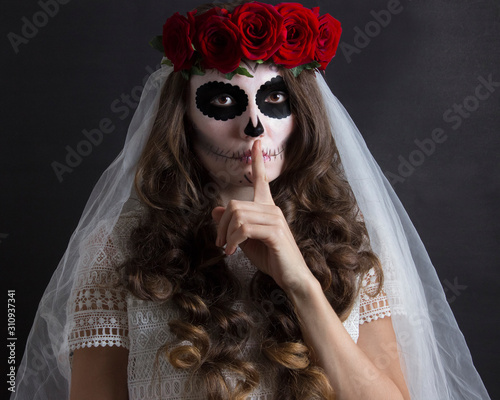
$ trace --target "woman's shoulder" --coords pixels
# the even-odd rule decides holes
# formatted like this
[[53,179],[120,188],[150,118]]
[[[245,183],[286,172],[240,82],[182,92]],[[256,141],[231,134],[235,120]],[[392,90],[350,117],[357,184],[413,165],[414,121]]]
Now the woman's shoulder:
[[138,200],[134,198],[131,198],[124,204],[122,208],[119,216],[114,227],[113,232],[117,234],[127,233],[139,225],[146,213],[146,209],[144,205]]
[[138,207],[133,209],[122,212],[118,218],[112,232],[114,235],[121,236],[125,235],[129,236],[133,229],[135,229],[141,222],[145,215],[145,211],[142,207]]
[[93,229],[89,229],[88,233],[80,243],[79,248],[80,257],[79,262],[79,274],[87,274],[95,270],[105,271],[109,274],[115,275],[117,267],[123,263],[130,254],[130,238],[133,231],[140,223],[144,214],[144,210],[139,207],[134,207],[136,208],[123,210],[118,217],[103,219],[97,223]]
[[124,206],[121,212],[118,216],[104,218],[97,223],[93,229],[90,229],[88,234],[83,242],[84,246],[93,245],[91,244],[104,246],[110,241],[115,241],[128,238],[134,229],[138,226],[144,217],[145,211],[143,207],[139,205],[135,205],[133,208]]

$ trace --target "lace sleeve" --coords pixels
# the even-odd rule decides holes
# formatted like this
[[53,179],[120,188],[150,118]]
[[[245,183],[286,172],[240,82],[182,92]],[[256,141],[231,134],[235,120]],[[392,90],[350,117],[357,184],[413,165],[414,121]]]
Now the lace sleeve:
[[[383,289],[376,295],[379,284],[379,278],[372,267],[364,276],[362,280],[359,296],[360,300],[359,313],[359,325],[381,318],[391,316],[391,310],[387,296]],[[369,237],[365,235],[361,246],[361,250],[371,250]],[[361,211],[358,208],[356,216],[357,221],[364,224],[364,217]]]
[[119,285],[119,275],[116,268],[125,260],[128,253],[126,244],[132,230],[138,220],[138,215],[129,213],[121,216],[112,233],[108,235],[104,226],[100,225],[82,244],[80,262],[68,306],[69,335],[68,339],[71,352],[84,347],[115,346],[129,348],[128,323],[125,288]]
[[367,273],[366,273],[362,281],[362,285],[360,291],[360,312],[359,323],[360,325],[366,322],[370,322],[377,319],[391,316],[391,311],[387,296],[383,289],[376,295],[379,283],[379,279],[373,268]]

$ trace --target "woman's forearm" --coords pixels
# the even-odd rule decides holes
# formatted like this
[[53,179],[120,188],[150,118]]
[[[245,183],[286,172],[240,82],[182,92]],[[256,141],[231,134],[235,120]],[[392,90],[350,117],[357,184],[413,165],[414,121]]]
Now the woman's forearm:
[[313,351],[317,362],[324,370],[339,399],[345,400],[352,399],[379,399],[383,400],[404,399],[402,392],[391,378],[378,368],[374,364],[352,339],[344,327],[324,295],[318,281],[313,278],[304,281],[300,288],[287,293],[295,307],[295,311],[300,321],[301,328],[304,338]]

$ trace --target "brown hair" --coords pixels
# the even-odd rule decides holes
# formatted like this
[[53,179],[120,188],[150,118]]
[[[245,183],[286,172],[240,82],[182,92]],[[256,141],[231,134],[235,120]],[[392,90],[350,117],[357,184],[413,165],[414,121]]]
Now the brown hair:
[[[153,301],[170,301],[181,313],[181,319],[168,322],[170,329],[177,337],[176,343],[166,343],[160,350],[175,367],[198,372],[204,383],[208,399],[243,399],[257,386],[259,379],[257,366],[241,357],[241,346],[248,338],[252,321],[249,315],[232,307],[240,293],[240,284],[225,262],[222,250],[215,246],[216,231],[210,213],[220,200],[218,195],[203,192],[213,182],[207,172],[194,155],[190,141],[192,127],[186,115],[188,82],[178,73],[171,73],[162,91],[157,117],[137,169],[136,189],[147,210],[144,220],[131,236],[132,257],[122,265],[128,288],[138,298]],[[270,184],[275,203],[281,208],[307,264],[319,282],[329,302],[342,320],[349,314],[358,293],[359,277],[374,266],[382,282],[382,271],[377,257],[366,247],[367,234],[350,187],[343,175],[340,158],[332,136],[316,79],[313,71],[304,71],[296,78],[286,69],[281,72],[288,88],[296,128],[287,143],[284,168],[280,176]],[[279,390],[275,399],[307,398],[312,399],[334,398],[334,393],[322,369],[312,363],[310,351],[303,338],[298,320],[291,303],[284,294],[276,296],[280,289],[271,277],[257,271],[251,282],[251,297],[264,322],[261,340],[262,352],[276,371]],[[231,370],[241,377],[234,391],[226,384],[222,370]],[[266,304],[272,304],[272,310],[264,308]],[[179,345],[183,341],[189,341],[190,345]]]

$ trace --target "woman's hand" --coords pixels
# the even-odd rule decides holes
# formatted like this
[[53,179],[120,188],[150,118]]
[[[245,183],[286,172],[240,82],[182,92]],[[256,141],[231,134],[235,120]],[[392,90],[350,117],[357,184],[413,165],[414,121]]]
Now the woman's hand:
[[234,253],[239,246],[254,265],[263,272],[271,276],[281,288],[287,292],[292,291],[300,291],[306,281],[315,279],[306,264],[290,230],[281,210],[274,203],[266,176],[260,140],[256,140],[252,148],[252,168],[254,191],[253,201],[243,201],[231,200],[226,208],[217,206],[212,212],[212,216],[218,225],[216,245],[221,246],[226,245],[225,253],[229,255]]

